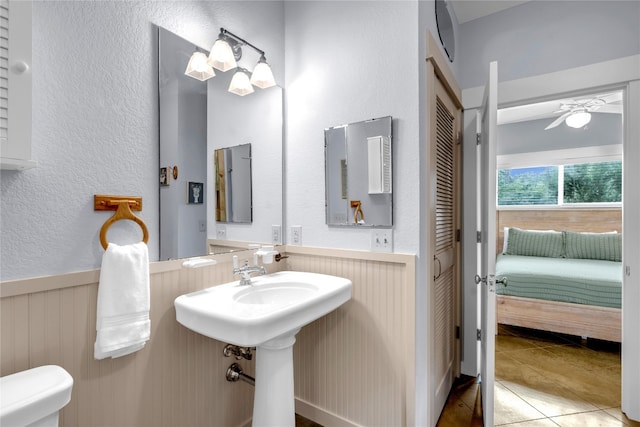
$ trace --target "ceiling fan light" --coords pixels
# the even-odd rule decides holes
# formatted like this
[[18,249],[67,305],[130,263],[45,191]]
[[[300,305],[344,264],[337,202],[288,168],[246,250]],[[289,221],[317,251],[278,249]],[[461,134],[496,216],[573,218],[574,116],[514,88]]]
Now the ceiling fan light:
[[226,40],[218,38],[212,47],[208,59],[208,64],[217,69],[224,72],[237,67],[237,65],[232,48]]
[[262,57],[254,69],[251,78],[251,83],[256,86],[260,88],[265,89],[270,87],[275,86],[276,83],[274,78],[273,73],[269,65],[266,61],[264,57]]
[[207,80],[215,76],[215,73],[213,69],[207,62],[207,56],[203,52],[195,51],[192,55],[188,63],[187,67],[185,71],[185,75],[189,76],[198,80],[203,81]]
[[591,118],[591,114],[585,111],[582,111],[571,114],[565,120],[566,125],[573,128],[581,128],[590,122]]
[[249,77],[245,71],[241,69],[238,69],[232,78],[228,91],[235,94],[240,96],[244,96],[255,92],[251,84]]

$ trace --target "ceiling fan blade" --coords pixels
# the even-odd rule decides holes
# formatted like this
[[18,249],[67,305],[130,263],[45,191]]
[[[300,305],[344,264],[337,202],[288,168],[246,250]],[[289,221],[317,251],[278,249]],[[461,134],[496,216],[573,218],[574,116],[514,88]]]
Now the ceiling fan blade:
[[622,105],[618,104],[606,104],[599,107],[595,110],[593,111],[600,113],[609,113],[622,114]]
[[556,127],[562,123],[572,112],[566,112],[566,113],[562,115],[559,117],[544,129],[544,130],[548,130]]
[[617,91],[619,92],[610,93],[597,97],[605,101],[607,104],[617,102],[621,102],[623,96],[621,91]]

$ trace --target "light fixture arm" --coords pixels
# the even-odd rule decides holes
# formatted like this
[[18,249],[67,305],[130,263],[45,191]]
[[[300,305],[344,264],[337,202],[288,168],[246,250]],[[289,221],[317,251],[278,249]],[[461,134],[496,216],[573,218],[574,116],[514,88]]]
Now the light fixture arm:
[[254,45],[250,43],[244,39],[225,29],[221,27],[220,32],[222,35],[229,36],[242,43],[242,44],[250,47],[259,53],[260,53],[261,57],[265,57],[265,52]]

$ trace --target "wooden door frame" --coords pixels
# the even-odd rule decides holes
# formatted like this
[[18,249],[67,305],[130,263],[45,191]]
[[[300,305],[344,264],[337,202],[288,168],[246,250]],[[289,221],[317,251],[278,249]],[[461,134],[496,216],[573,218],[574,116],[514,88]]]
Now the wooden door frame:
[[[436,269],[433,262],[433,249],[435,238],[431,233],[431,225],[435,220],[436,213],[434,188],[431,184],[435,178],[436,159],[434,150],[436,137],[436,129],[432,121],[436,110],[436,78],[441,82],[457,109],[457,136],[461,139],[462,113],[462,92],[438,44],[432,34],[427,30],[425,86],[426,106],[425,115],[427,124],[425,157],[422,163],[425,168],[425,187],[425,196],[422,208],[423,216],[426,225],[423,238],[427,245],[424,260],[426,292],[426,323],[424,329],[427,335],[426,346],[427,392],[427,417],[430,425],[435,425],[440,414],[436,409],[434,395],[437,385],[435,381],[435,349],[433,345],[435,339],[431,325],[435,325],[435,300],[434,289],[430,285]],[[456,324],[460,326],[461,270],[462,263],[461,256],[461,242],[458,243],[455,253],[457,266],[456,271],[456,301],[455,314]],[[456,183],[458,193],[456,215],[456,228],[461,229],[461,216],[460,212],[461,198],[461,178]],[[459,376],[460,368],[460,341],[457,342],[454,364],[454,374]],[[456,150],[459,154],[461,146],[457,145]],[[458,157],[458,169],[462,165]]]

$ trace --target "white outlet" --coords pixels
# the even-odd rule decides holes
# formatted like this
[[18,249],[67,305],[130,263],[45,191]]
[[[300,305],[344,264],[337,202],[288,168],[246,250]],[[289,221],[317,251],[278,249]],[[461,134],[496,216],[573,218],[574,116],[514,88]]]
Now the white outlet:
[[224,226],[218,225],[220,226],[216,226],[216,238],[219,240],[226,240],[226,227]]
[[202,232],[206,232],[206,221],[204,220],[199,220],[198,225],[199,223],[199,231]]
[[272,225],[272,243],[275,244],[281,244],[281,226],[279,225]]
[[302,228],[301,224],[296,226],[292,226],[291,229],[291,240],[293,245],[302,245]]
[[393,252],[393,231],[390,229],[371,229],[371,250],[375,252],[387,252],[389,253]]

